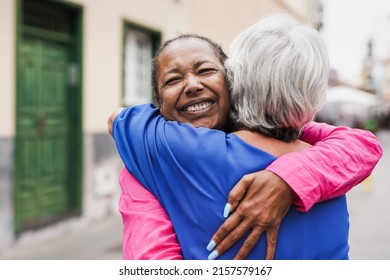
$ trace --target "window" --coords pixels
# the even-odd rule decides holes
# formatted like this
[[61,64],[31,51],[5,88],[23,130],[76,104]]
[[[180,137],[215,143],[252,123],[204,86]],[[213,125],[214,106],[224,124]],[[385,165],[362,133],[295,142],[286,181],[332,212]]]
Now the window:
[[151,70],[151,64],[153,48],[152,36],[146,32],[143,32],[132,28],[128,28],[125,35],[124,71],[124,92],[123,105],[128,106],[149,102],[152,102]]

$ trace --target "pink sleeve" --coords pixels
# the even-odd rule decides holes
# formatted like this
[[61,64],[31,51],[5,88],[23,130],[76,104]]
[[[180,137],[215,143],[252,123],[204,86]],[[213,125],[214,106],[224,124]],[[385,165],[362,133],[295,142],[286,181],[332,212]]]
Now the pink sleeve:
[[315,203],[342,195],[361,182],[370,175],[383,153],[379,140],[375,135],[368,131],[346,127],[336,127],[322,123],[316,123],[312,122],[305,127],[304,134],[301,139],[313,145],[313,146],[299,153],[295,152],[287,154],[283,156],[270,165],[267,169],[282,178],[298,195],[298,199],[294,202],[297,206],[297,210],[308,211]]
[[167,214],[153,194],[146,189],[128,172],[126,168],[123,168],[119,176],[119,180],[122,190],[119,206],[119,210],[122,216],[123,224],[123,259],[142,260],[178,260],[183,259],[180,246],[178,242],[171,222]]

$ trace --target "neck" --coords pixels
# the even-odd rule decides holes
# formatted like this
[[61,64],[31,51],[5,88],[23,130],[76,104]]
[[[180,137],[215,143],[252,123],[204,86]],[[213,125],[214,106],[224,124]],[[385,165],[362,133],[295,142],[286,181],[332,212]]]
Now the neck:
[[310,147],[310,145],[302,141],[298,140],[290,142],[287,142],[264,135],[260,133],[246,130],[238,130],[233,133],[249,144],[267,152],[277,157],[279,157],[287,153],[296,151],[297,152],[301,151],[306,148]]

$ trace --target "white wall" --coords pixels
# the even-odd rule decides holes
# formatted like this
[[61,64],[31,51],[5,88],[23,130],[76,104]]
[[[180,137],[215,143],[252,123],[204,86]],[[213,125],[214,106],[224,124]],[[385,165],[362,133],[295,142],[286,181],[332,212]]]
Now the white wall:
[[1,0],[0,5],[0,125],[0,138],[5,137],[12,137],[15,133],[15,58],[15,35],[16,31],[15,26],[15,13],[16,1],[12,0]]
[[160,0],[116,0],[112,1],[98,0],[77,0],[76,2],[84,7],[84,45],[83,106],[84,133],[99,133],[106,132],[106,121],[109,114],[121,104],[122,88],[122,76],[123,20],[128,20],[137,24],[162,32],[163,37],[170,37],[186,29],[186,1]]
[[195,0],[190,2],[190,8],[189,23],[190,21],[189,31],[209,37],[218,43],[221,44],[225,51],[228,52],[230,43],[238,34],[242,30],[268,14],[276,12],[285,12],[287,7],[282,1],[262,0],[247,0],[243,1],[239,0],[215,0],[211,1],[207,0]]

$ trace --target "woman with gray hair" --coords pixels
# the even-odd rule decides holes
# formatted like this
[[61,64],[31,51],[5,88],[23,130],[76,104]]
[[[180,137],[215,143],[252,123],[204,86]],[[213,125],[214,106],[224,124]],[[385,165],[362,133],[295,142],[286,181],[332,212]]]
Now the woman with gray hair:
[[260,21],[243,31],[232,43],[230,57],[227,62],[227,66],[231,87],[231,96],[232,104],[231,117],[237,129],[244,129],[257,132],[288,142],[298,139],[304,125],[313,120],[314,116],[321,108],[325,102],[329,67],[328,57],[325,45],[316,30],[300,23],[289,15],[278,15]]
[[[315,50],[313,56],[306,56],[301,47],[297,48],[292,42],[298,35],[308,41],[307,45],[315,49],[319,35],[314,32],[289,36],[302,25],[290,19],[282,20],[287,24],[279,25],[281,17],[267,19],[251,27],[235,43],[245,52],[254,52],[261,42],[256,30],[261,30],[264,23],[269,33],[280,34],[268,48],[276,48],[281,41],[283,48],[274,53],[275,59],[284,52],[288,58],[292,57],[291,63],[278,65],[268,81],[263,77],[269,69],[258,69],[258,61],[251,65],[232,54],[230,65],[241,64],[250,70],[243,75],[254,78],[250,82],[257,85],[241,92],[234,89],[237,75],[235,67],[231,68],[232,78],[232,88],[242,105],[234,109],[233,120],[238,130],[229,134],[216,130],[204,128],[196,128],[187,124],[165,120],[154,106],[149,104],[137,106],[123,110],[114,120],[113,133],[118,150],[128,170],[160,200],[173,223],[185,259],[215,259],[219,254],[219,238],[213,238],[213,243],[218,245],[215,249],[210,245],[211,255],[204,247],[213,233],[224,221],[221,211],[231,188],[243,175],[265,168],[278,157],[286,153],[306,149],[309,145],[297,139],[304,124],[312,119],[324,98],[325,91],[314,91],[313,82],[323,82],[318,75],[314,80],[304,74],[325,65],[317,64],[318,54]],[[344,196],[314,205],[306,214],[290,208],[280,228],[275,259],[347,259],[349,247],[348,242],[348,213]],[[263,235],[247,259],[264,259],[266,242]],[[226,259],[232,259],[245,241],[247,234],[220,257]],[[254,115],[260,113],[261,123],[248,122],[248,115],[243,117],[237,113],[244,108]],[[259,91],[258,80],[269,84],[265,91]],[[178,85],[177,79],[169,77],[166,84]],[[202,75],[208,75],[215,70],[209,68],[202,70]],[[281,81],[281,87],[274,78],[276,74]],[[275,102],[281,102],[282,106],[274,106]],[[283,67],[289,67],[288,71],[283,71]],[[269,106],[266,114],[261,114]],[[285,26],[289,27],[284,35]],[[238,97],[241,94],[249,97]],[[281,117],[274,117],[280,113]]]

